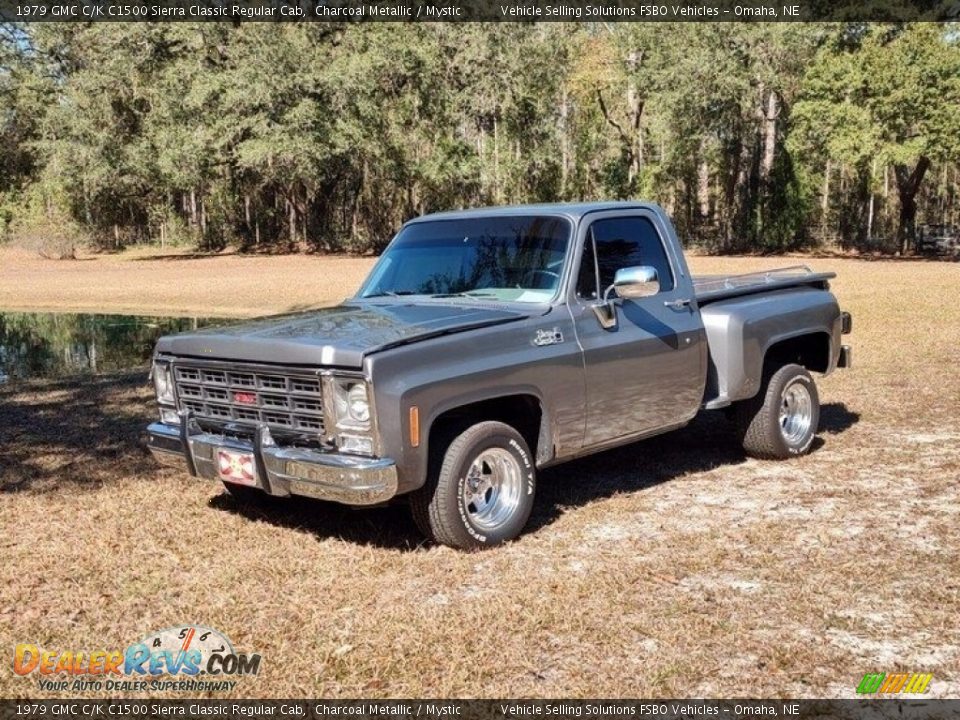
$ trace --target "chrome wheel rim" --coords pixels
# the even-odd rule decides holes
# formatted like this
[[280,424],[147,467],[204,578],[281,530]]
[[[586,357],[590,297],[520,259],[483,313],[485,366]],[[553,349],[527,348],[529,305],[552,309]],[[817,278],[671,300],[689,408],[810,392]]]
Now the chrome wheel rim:
[[811,428],[813,411],[811,394],[805,383],[797,381],[792,383],[785,387],[782,393],[779,421],[781,433],[785,441],[793,445],[798,445],[803,443],[807,437]]
[[462,498],[463,506],[472,524],[478,529],[486,531],[495,530],[509,521],[519,504],[521,493],[522,471],[518,462],[510,452],[500,448],[490,448],[481,452],[471,464],[463,483]]

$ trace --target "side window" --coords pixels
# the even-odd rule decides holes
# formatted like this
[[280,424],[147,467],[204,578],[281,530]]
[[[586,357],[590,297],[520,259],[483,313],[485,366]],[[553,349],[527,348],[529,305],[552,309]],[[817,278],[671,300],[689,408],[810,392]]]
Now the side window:
[[[590,263],[592,275],[594,244],[596,248],[596,264],[599,271],[599,293],[603,293],[613,282],[616,271],[623,268],[644,265],[651,266],[657,270],[661,292],[672,290],[674,286],[674,279],[664,247],[659,235],[651,221],[643,217],[623,217],[596,221],[590,226],[594,243],[589,242],[589,234],[578,284],[579,294],[589,252],[591,259]],[[593,295],[580,295],[580,297],[596,297],[595,290]]]

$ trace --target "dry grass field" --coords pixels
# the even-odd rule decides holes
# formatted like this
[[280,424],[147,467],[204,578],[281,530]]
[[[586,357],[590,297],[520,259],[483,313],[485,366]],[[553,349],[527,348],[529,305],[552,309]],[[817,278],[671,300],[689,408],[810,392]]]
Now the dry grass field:
[[353,294],[373,262],[372,258],[298,255],[258,256],[232,254],[194,255],[184,252],[170,252],[160,255],[148,248],[111,255],[80,255],[79,261],[51,261],[17,248],[0,246],[0,310],[37,311],[61,311],[221,317],[249,317],[271,312],[335,304]]
[[[66,650],[120,648],[153,630],[190,621],[225,631],[240,649],[262,654],[261,676],[240,682],[232,696],[451,696],[850,697],[864,672],[931,671],[930,696],[960,697],[960,263],[836,259],[811,262],[840,273],[833,289],[854,318],[854,368],[819,381],[825,410],[814,454],[788,463],[746,460],[721,416],[703,418],[681,431],[544,472],[530,529],[519,541],[491,552],[471,555],[421,543],[403,507],[362,511],[298,500],[260,509],[239,505],[216,486],[155,466],[143,447],[142,428],[154,415],[144,371],[85,380],[0,384],[0,555],[0,649],[7,654],[18,641]],[[352,291],[370,261],[296,257],[153,260],[122,257],[54,264],[0,255],[0,308],[151,310],[159,313],[250,314],[331,301]],[[695,273],[736,272],[796,262],[779,258],[693,258]],[[34,680],[14,676],[7,659],[0,674],[0,697],[43,697]]]

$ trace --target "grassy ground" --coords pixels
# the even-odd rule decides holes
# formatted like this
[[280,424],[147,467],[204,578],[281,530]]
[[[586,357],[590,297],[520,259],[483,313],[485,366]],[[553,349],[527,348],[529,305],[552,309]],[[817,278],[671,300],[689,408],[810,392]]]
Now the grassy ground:
[[[833,288],[854,319],[855,368],[819,382],[825,410],[815,453],[788,463],[744,459],[722,417],[705,417],[680,432],[544,472],[530,529],[518,542],[491,552],[471,555],[422,544],[402,507],[362,511],[298,500],[263,510],[239,505],[217,487],[156,466],[143,449],[142,428],[155,414],[142,371],[97,379],[0,385],[0,528],[0,648],[27,641],[65,650],[123,647],[150,631],[188,621],[224,630],[239,648],[263,654],[262,675],[238,684],[234,696],[739,696],[850,697],[864,672],[933,672],[930,695],[960,697],[960,375],[956,355],[960,342],[960,264],[824,259],[813,264],[841,273]],[[12,276],[0,267],[0,307],[63,307],[100,307],[96,287],[111,287],[111,309],[152,309],[169,313],[276,310],[350,293],[367,261],[291,258],[154,260],[91,260],[95,281],[73,267]],[[784,263],[781,259],[693,259],[695,272],[737,272]],[[32,679],[15,678],[7,661],[0,675],[0,696],[43,696]],[[206,279],[232,272],[227,287]],[[52,277],[75,272],[70,288]],[[106,278],[133,289],[123,295]]]

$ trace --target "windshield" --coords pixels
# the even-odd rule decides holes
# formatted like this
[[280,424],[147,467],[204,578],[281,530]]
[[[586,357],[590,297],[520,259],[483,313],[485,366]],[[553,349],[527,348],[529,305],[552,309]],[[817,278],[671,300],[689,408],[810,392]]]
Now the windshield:
[[500,216],[421,222],[406,226],[397,236],[376,265],[358,295],[363,298],[400,295],[427,295],[433,297],[474,297],[516,302],[547,302],[556,295],[570,234],[570,223],[563,218],[547,216]]

